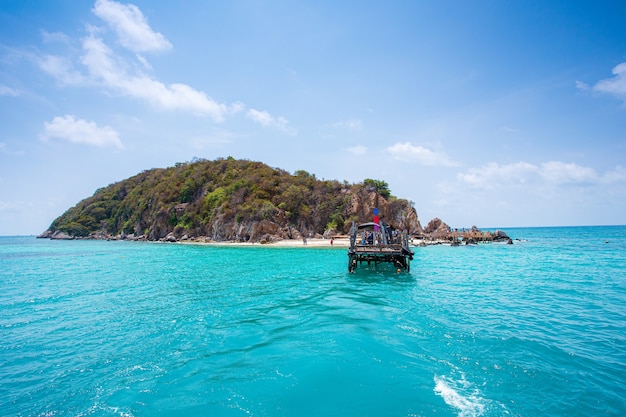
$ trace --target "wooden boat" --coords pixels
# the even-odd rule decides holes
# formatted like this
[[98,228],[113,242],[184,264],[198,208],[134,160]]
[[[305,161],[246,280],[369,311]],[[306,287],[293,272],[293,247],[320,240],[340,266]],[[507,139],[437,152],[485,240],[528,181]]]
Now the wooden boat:
[[392,264],[400,270],[404,270],[408,272],[410,269],[410,262],[413,258],[414,253],[409,247],[408,238],[408,234],[394,229],[381,222],[380,224],[372,222],[357,225],[353,222],[350,234],[350,245],[348,253],[349,260],[348,265],[349,272],[353,273],[356,267],[366,261],[368,265],[373,263],[376,266],[381,263],[388,263]]

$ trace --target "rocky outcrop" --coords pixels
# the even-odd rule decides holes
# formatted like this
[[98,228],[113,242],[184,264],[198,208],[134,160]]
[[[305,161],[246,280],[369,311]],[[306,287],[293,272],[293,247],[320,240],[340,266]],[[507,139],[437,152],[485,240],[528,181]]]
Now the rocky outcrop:
[[512,244],[512,240],[511,239],[504,231],[500,230],[496,230],[493,234],[493,241],[496,242],[507,242],[507,244],[510,240]]
[[40,235],[36,237],[39,238],[45,238],[55,240],[70,240],[74,239],[74,237],[64,232],[60,231],[55,231],[47,230]]
[[[212,241],[268,242],[285,239],[293,239],[300,240],[304,236],[330,238],[338,234],[348,233],[350,224],[346,223],[342,230],[330,229],[322,231],[305,228],[301,230],[290,223],[284,211],[277,210],[271,219],[256,221],[243,221],[239,222],[230,220],[225,216],[218,216],[212,223],[207,235]],[[374,207],[378,204],[380,220],[396,229],[409,231],[413,233],[421,233],[422,229],[415,209],[404,200],[397,200],[389,202],[381,197],[376,197],[375,193],[360,191],[349,196],[350,201],[343,213],[344,218],[354,220],[356,224],[372,221]]]
[[441,243],[450,243],[455,246],[462,244],[469,245],[477,244],[483,242],[505,242],[511,245],[513,242],[506,233],[500,230],[493,232],[488,231],[484,232],[474,226],[469,229],[452,229],[444,222],[440,218],[435,218],[430,221],[424,229],[422,235],[418,236],[430,242]]
[[430,237],[440,239],[446,238],[451,232],[451,228],[444,222],[438,218],[431,219],[423,231],[424,233]]
[[344,212],[344,218],[354,218],[356,223],[365,223],[373,220],[373,214],[374,208],[378,208],[379,212],[379,220],[398,230],[405,230],[410,233],[419,234],[423,231],[416,211],[408,201],[395,199],[388,201],[376,193],[365,189],[361,189],[356,192],[352,193],[350,203]]

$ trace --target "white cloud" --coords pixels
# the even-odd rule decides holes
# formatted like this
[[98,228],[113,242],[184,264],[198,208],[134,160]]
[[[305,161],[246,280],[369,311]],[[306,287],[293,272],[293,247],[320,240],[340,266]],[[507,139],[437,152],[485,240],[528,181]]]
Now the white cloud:
[[599,81],[594,87],[594,90],[606,93],[623,96],[626,95],[626,62],[620,64],[613,68],[612,72],[615,77]]
[[277,117],[272,116],[269,112],[265,111],[261,111],[254,109],[249,109],[246,113],[246,117],[250,119],[264,127],[271,127],[276,128],[285,133],[291,135],[297,135],[297,130],[293,128],[288,125],[288,121],[283,117]]
[[362,130],[362,121],[360,120],[353,119],[349,120],[336,122],[333,125],[334,128],[343,129],[353,132]]
[[72,143],[83,144],[100,147],[115,147],[123,150],[123,146],[116,131],[109,126],[98,127],[94,122],[78,119],[72,115],[68,115],[61,117],[56,117],[50,122],[44,122],[44,128],[45,132],[42,136],[43,141],[52,138],[68,141]]
[[45,43],[59,43],[70,44],[71,40],[68,36],[63,33],[59,32],[50,32],[43,30],[41,30],[41,32],[42,38]]
[[618,169],[608,172],[604,177],[600,177],[592,168],[580,166],[576,164],[556,161],[551,161],[539,165],[523,162],[503,165],[493,162],[478,168],[472,168],[465,172],[457,174],[457,178],[460,182],[475,188],[492,189],[515,186],[534,185],[588,185],[603,182],[626,180],[626,171]]
[[592,87],[581,81],[576,81],[576,87],[582,90],[587,90],[591,89],[593,91],[617,96],[622,98],[626,98],[626,62],[616,65],[612,70],[613,77],[605,79],[599,81]]
[[408,142],[403,143],[397,143],[387,148],[387,152],[391,154],[393,158],[401,161],[412,162],[417,162],[426,166],[444,166],[451,167],[458,166],[458,164],[450,159],[444,152],[436,152],[419,145],[413,145]]
[[540,174],[547,182],[555,184],[566,184],[568,183],[581,184],[597,182],[598,176],[596,172],[592,169],[587,167],[583,167],[573,163],[567,163],[555,161],[551,161],[543,164],[539,170]]
[[39,67],[62,84],[67,85],[79,85],[84,84],[87,80],[82,74],[74,69],[71,60],[66,58],[52,55],[45,55],[38,60]]
[[457,174],[457,179],[461,182],[476,188],[490,189],[518,184],[524,184],[536,180],[539,173],[539,168],[532,164],[524,162],[519,162],[512,164],[501,165],[497,163],[493,162],[485,165],[479,168],[470,168],[467,172]]
[[266,111],[260,111],[255,109],[251,109],[246,113],[246,117],[260,124],[265,127],[270,126],[274,122],[274,118]]
[[139,62],[146,70],[150,71],[153,69],[151,64],[143,57],[139,55],[136,56],[136,57]]
[[173,47],[161,33],[154,32],[148,24],[146,19],[138,7],[132,4],[122,4],[114,1],[104,0],[97,0],[94,7],[93,12],[110,26],[115,31],[122,46],[134,52],[141,52],[165,50]]
[[607,172],[602,178],[602,182],[609,184],[622,183],[626,184],[626,167],[618,166],[613,169]]
[[362,145],[358,145],[356,146],[347,148],[346,150],[350,153],[354,155],[359,156],[363,155],[367,153],[368,148]]
[[[247,106],[239,101],[229,104],[218,103],[204,92],[183,83],[165,84],[149,74],[152,68],[146,57],[135,54],[134,58],[119,53],[108,45],[103,38],[103,29],[95,26],[87,25],[88,35],[82,39],[82,49],[78,58],[49,55],[39,57],[38,64],[41,69],[63,85],[101,87],[109,92],[141,100],[158,109],[169,111],[178,110],[211,117],[215,122],[222,122],[226,117],[245,111]],[[159,33],[152,30],[140,10],[132,4],[127,5],[108,0],[97,0],[93,12],[114,29],[120,40],[121,44],[135,52],[161,50],[171,48],[171,44]],[[291,127],[285,117],[274,117],[267,112],[250,109],[245,116],[266,127],[272,127],[290,135],[297,135],[297,130]],[[44,41],[61,40],[61,36],[44,32]],[[7,95],[12,90],[4,90]]]
[[21,93],[18,90],[11,88],[2,84],[0,84],[0,96],[17,96]]
[[590,87],[587,83],[577,80],[575,83],[576,88],[580,89],[581,90],[589,90],[590,88]]
[[235,114],[245,110],[246,108],[245,104],[240,102],[236,102],[231,104],[228,106],[228,112],[231,114]]
[[124,64],[100,38],[91,35],[82,40],[85,53],[82,59],[83,64],[87,67],[90,75],[104,86],[125,95],[145,100],[155,107],[167,110],[185,110],[212,117],[216,122],[222,122],[229,109],[223,104],[219,104],[203,92],[181,83],[175,83],[168,86],[144,74],[134,75],[128,74],[124,68]]

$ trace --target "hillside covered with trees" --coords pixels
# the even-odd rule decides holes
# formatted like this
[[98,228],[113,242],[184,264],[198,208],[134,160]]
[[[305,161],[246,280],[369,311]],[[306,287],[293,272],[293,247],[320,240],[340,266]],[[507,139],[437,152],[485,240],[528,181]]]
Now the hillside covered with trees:
[[353,221],[358,223],[371,221],[373,207],[379,207],[382,221],[397,229],[421,233],[421,226],[414,208],[409,201],[392,196],[387,183],[379,180],[365,179],[362,183],[352,184],[335,180],[320,180],[306,171],[297,171],[293,174],[281,169],[271,167],[263,163],[230,158],[213,160],[197,160],[187,163],[179,163],[169,168],[148,170],[127,179],[97,190],[94,195],[81,201],[52,222],[50,228],[40,237],[73,238],[121,238],[154,240],[209,239],[215,241],[270,241],[278,239],[298,239],[304,234],[311,236],[347,233]]

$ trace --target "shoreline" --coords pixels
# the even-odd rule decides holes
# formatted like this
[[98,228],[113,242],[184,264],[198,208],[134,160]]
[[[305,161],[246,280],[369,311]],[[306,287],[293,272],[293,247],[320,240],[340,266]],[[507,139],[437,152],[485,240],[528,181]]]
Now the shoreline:
[[[307,239],[306,245],[302,240],[296,239],[285,239],[267,243],[235,242],[224,241],[220,242],[214,241],[184,240],[173,242],[164,242],[169,243],[188,245],[216,246],[225,247],[261,247],[266,248],[270,247],[283,248],[326,248],[330,249],[335,248],[346,249],[350,247],[350,238],[335,238],[331,245],[330,239],[318,238]],[[408,245],[411,247],[421,247],[442,245],[455,246],[461,246],[461,244],[455,245],[448,240],[442,239],[415,239]],[[505,242],[482,242],[478,243],[472,243],[468,245],[492,244],[505,244]],[[463,247],[469,243],[462,243]]]
[[[181,238],[177,238],[171,233],[166,237],[152,242],[173,243],[197,245],[252,247],[256,247],[303,248],[307,247],[318,248],[350,248],[350,235],[337,235],[330,238],[325,238],[320,235],[317,237],[304,239],[284,239],[253,241],[216,241],[204,236],[189,238],[186,234]],[[438,245],[448,245],[455,246],[505,242],[512,245],[513,240],[501,230],[497,230],[495,234],[490,232],[482,232],[473,230],[468,232],[452,232],[442,236],[425,236],[413,237],[409,239],[409,247],[420,247]],[[110,236],[102,234],[76,238],[61,232],[52,233],[48,231],[36,237],[54,240],[96,240],[119,241],[149,241],[145,235],[137,237],[133,235],[126,235]]]
[[[163,240],[153,241],[142,239],[112,238],[101,239],[87,238],[47,238],[51,240],[98,240],[115,241],[146,242],[172,244],[224,247],[262,247],[266,248],[270,247],[281,248],[323,248],[334,249],[332,248],[346,249],[350,247],[350,238],[347,236],[342,236],[331,239],[321,238],[308,238],[305,244],[302,239],[283,239],[264,243],[256,242],[226,241],[215,241],[205,238],[195,238],[176,240]],[[434,238],[418,238],[410,240],[409,247],[421,247],[441,245],[456,246],[474,245],[492,243],[506,243],[497,241],[465,242],[459,242],[455,244],[448,239]],[[43,237],[40,236],[33,236],[39,239]],[[513,243],[511,238],[507,243]]]
[[173,243],[186,244],[192,244],[212,246],[237,247],[269,247],[292,248],[347,248],[350,246],[350,242],[349,238],[345,238],[333,239],[332,245],[330,239],[318,238],[307,239],[306,245],[301,239],[284,239],[266,243],[242,242],[231,242],[225,241],[221,242],[211,241],[207,241],[189,240],[173,242]]

